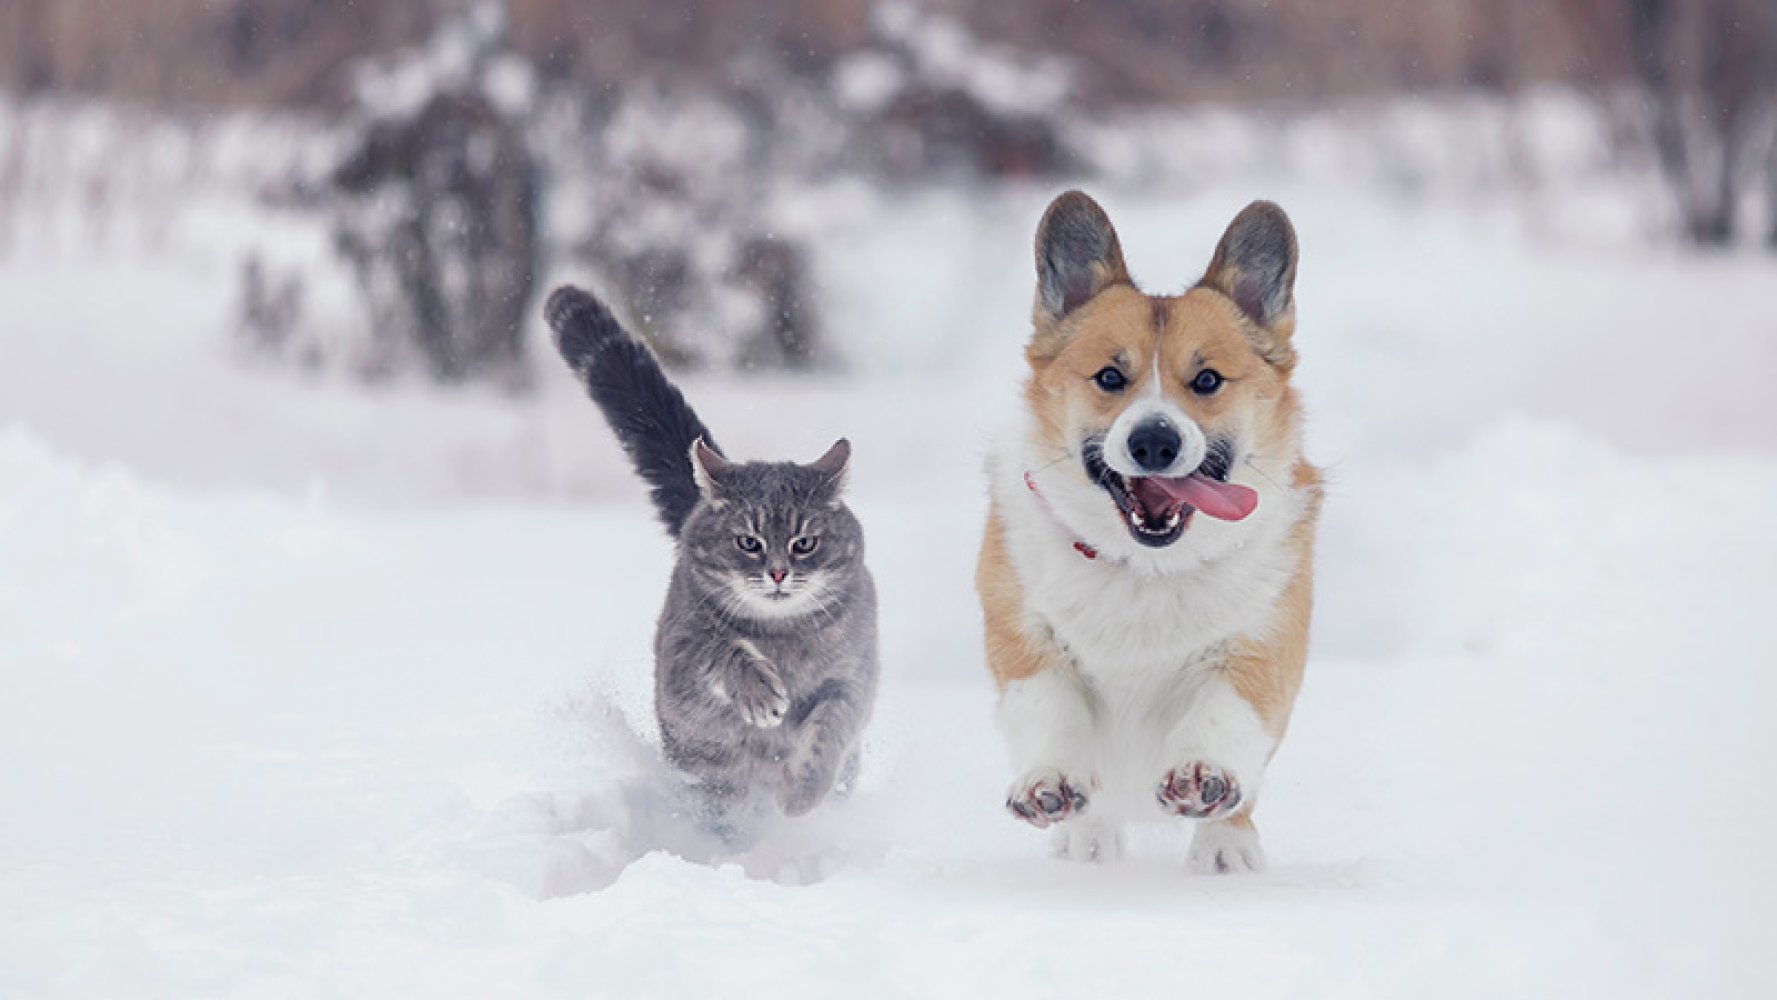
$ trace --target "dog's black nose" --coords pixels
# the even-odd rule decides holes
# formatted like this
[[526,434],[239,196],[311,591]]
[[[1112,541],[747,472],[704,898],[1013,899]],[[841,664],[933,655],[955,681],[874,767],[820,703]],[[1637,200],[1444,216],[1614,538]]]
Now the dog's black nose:
[[1144,471],[1157,472],[1167,469],[1177,460],[1181,445],[1181,437],[1172,424],[1163,418],[1156,417],[1140,424],[1129,434],[1128,447],[1131,458]]

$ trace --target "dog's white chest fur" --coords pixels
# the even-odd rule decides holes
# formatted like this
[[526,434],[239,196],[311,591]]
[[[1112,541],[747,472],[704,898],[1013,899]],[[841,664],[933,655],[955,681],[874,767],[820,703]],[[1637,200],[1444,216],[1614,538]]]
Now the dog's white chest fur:
[[[1300,502],[1286,490],[1260,486],[1261,507],[1249,524],[1234,526],[1213,523],[1199,513],[1174,552],[1124,554],[1107,545],[1090,559],[1072,544],[1078,539],[1064,520],[1072,495],[1060,500],[1032,492],[1014,458],[992,470],[996,496],[1005,524],[1009,554],[1023,585],[1026,610],[1072,654],[1080,670],[1099,684],[1152,684],[1145,675],[1169,676],[1203,660],[1230,640],[1268,630],[1280,594],[1296,567],[1296,556],[1287,542],[1288,530],[1300,512]],[[1216,539],[1207,554],[1191,544],[1196,533],[1240,531],[1238,540]],[[1085,500],[1110,508],[1110,499],[1095,488]]]

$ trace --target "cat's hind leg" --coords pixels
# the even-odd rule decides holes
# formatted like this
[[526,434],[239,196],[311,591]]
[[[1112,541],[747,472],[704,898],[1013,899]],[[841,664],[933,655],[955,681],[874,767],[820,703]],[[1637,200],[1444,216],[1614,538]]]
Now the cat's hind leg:
[[832,795],[836,798],[849,797],[855,789],[861,768],[861,751],[854,746],[846,756],[834,785]]
[[760,800],[741,784],[706,779],[687,784],[691,796],[693,815],[697,827],[720,842],[722,848],[731,851],[745,850],[756,843],[763,816]]
[[821,687],[805,706],[799,706],[794,719],[795,733],[791,751],[784,763],[779,803],[784,813],[792,817],[804,815],[827,797],[848,764],[855,770],[856,753],[853,744],[860,722],[857,696],[851,685],[838,681],[829,681]]

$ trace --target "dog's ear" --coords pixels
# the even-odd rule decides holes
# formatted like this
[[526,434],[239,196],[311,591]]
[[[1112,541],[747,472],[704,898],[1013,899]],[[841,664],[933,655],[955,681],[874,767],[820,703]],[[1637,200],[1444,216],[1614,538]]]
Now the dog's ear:
[[1223,236],[1200,286],[1211,288],[1229,297],[1260,329],[1254,339],[1258,351],[1275,365],[1294,359],[1289,343],[1295,324],[1293,286],[1297,271],[1298,245],[1292,223],[1282,209],[1269,201],[1254,201],[1236,216]]
[[1131,283],[1116,233],[1104,210],[1085,193],[1075,190],[1064,193],[1052,201],[1039,224],[1035,242],[1035,259],[1038,282],[1033,314],[1034,336],[1033,347],[1055,338],[1056,328],[1062,319],[1111,285]]

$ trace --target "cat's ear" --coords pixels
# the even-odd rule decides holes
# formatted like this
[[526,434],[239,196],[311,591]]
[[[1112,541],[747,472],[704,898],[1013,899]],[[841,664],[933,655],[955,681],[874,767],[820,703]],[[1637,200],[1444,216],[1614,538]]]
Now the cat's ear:
[[836,497],[839,490],[843,485],[849,466],[851,448],[848,439],[840,438],[818,459],[809,467],[827,477]]
[[693,444],[690,450],[694,477],[697,487],[706,499],[713,503],[718,502],[717,493],[717,483],[732,470],[733,464],[707,445],[700,436]]

